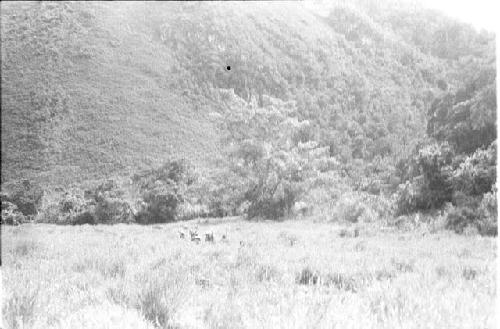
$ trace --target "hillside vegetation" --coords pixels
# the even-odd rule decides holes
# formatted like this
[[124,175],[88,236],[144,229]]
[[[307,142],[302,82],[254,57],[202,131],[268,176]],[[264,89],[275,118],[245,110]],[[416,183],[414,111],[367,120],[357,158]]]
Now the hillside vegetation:
[[67,184],[91,178],[100,178],[161,164],[166,157],[176,154],[195,160],[204,161],[215,147],[215,136],[212,127],[206,118],[208,114],[198,100],[184,96],[172,87],[171,69],[177,65],[170,51],[159,43],[151,40],[149,33],[139,30],[140,26],[132,25],[133,11],[120,9],[110,3],[43,3],[4,3],[2,7],[2,181],[27,178],[50,183]]
[[[338,217],[352,221],[385,219],[447,208],[449,227],[461,232],[472,223],[482,234],[496,232],[496,139],[496,80],[494,36],[410,3],[361,0],[350,3],[256,2],[150,2],[146,3],[78,2],[2,3],[2,181],[7,200],[28,216],[40,215],[43,221],[57,221],[48,208],[74,223],[130,221],[153,222],[232,214],[278,219],[299,211],[333,220]],[[78,190],[67,191],[74,204],[68,208],[60,196],[47,196],[71,186]],[[45,197],[27,191],[42,183]],[[111,177],[118,182],[102,183]],[[28,206],[30,197],[37,206]]]
[[[204,163],[216,148],[217,134],[206,115],[218,106],[212,94],[215,88],[228,88],[247,101],[263,95],[298,101],[299,115],[315,121],[321,140],[346,157],[371,159],[377,155],[402,152],[424,131],[426,110],[431,100],[429,94],[437,89],[437,79],[445,78],[447,66],[438,55],[447,50],[431,49],[430,56],[424,47],[407,36],[405,31],[390,17],[370,17],[358,11],[340,7],[323,17],[299,3],[260,4],[256,3],[134,3],[117,5],[112,3],[6,3],[2,5],[2,181],[25,178],[61,183],[90,178],[96,178],[157,165],[172,155],[180,155]],[[457,26],[470,34],[468,28]]]

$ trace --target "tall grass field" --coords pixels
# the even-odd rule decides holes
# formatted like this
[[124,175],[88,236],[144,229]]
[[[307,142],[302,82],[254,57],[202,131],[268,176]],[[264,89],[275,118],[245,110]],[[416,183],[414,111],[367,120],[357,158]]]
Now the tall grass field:
[[[448,232],[407,233],[363,228],[354,232],[352,228],[303,220],[280,222],[250,222],[235,217],[227,219],[192,220],[187,222],[146,226],[120,224],[113,226],[62,226],[43,224],[2,227],[3,328],[302,328],[495,328],[496,318],[496,245],[495,238],[460,235]],[[191,242],[188,234],[183,240],[178,233],[198,229],[202,242]],[[215,242],[206,242],[204,233],[213,233]]]

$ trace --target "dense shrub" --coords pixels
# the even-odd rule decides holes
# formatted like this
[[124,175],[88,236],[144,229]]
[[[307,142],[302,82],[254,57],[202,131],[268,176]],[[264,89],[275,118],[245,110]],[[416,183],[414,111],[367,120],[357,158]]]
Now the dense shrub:
[[28,180],[22,180],[16,182],[10,183],[3,186],[2,191],[3,192],[2,201],[7,201],[12,203],[16,205],[18,209],[23,215],[28,216],[36,215],[37,212],[40,206],[43,195],[43,189],[38,185]]
[[106,198],[110,198],[125,199],[126,191],[123,183],[124,182],[120,183],[113,179],[109,179],[98,183],[94,186],[84,191],[84,198],[89,201],[93,203],[99,203],[102,199]]
[[474,230],[484,235],[494,235],[497,231],[496,206],[496,193],[491,192],[496,183],[496,142],[493,142],[487,149],[478,149],[470,155],[462,154],[455,155],[446,142],[441,144],[434,144],[421,148],[416,155],[404,163],[398,165],[399,175],[407,179],[405,183],[400,185],[396,196],[397,215],[405,215],[419,211],[442,208],[444,204],[450,202],[451,206],[446,215],[446,222],[445,227],[459,233],[463,233],[469,230]]
[[64,193],[63,198],[59,202],[59,208],[62,213],[77,213],[83,211],[86,207],[89,201],[84,198],[79,190],[72,190]]
[[81,212],[76,220],[92,221],[93,220],[99,223],[113,224],[114,223],[130,223],[134,221],[133,213],[129,203],[121,199],[116,198],[112,198],[100,197],[95,207],[93,212],[88,209],[87,211]]
[[498,235],[498,212],[497,195],[496,191],[494,192],[489,192],[484,195],[479,206],[478,210],[480,214],[482,219],[477,226],[479,233],[483,235],[494,236]]
[[270,219],[278,219],[290,214],[294,205],[301,193],[300,187],[295,187],[291,184],[283,183],[276,186],[261,186],[255,189],[248,191],[245,195],[245,199],[249,201],[249,205],[247,209],[247,214],[249,218],[262,217]]
[[146,207],[139,212],[137,216],[137,221],[141,223],[160,223],[171,222],[177,220],[178,212],[178,208],[182,200],[181,196],[176,192],[175,188],[171,184],[159,183],[158,186],[143,193],[143,197]]
[[454,206],[448,214],[447,219],[446,227],[462,234],[468,228],[473,228],[483,235],[497,235],[497,208],[496,191],[492,192],[496,182],[496,142],[494,142],[486,149],[478,149],[471,155],[467,157],[458,165],[451,178],[453,189],[454,189],[452,201]]
[[134,217],[132,209],[128,201],[120,197],[125,192],[114,181],[109,180],[100,184],[93,188],[89,188],[84,191],[76,188],[65,191],[64,194],[56,193],[48,194],[44,197],[41,208],[37,216],[37,222],[78,225],[85,224],[91,224],[104,223],[108,224],[119,223],[129,223],[134,221]]
[[480,220],[480,215],[475,211],[476,210],[466,206],[460,207],[453,207],[448,214],[447,219],[446,228],[454,230],[457,233],[463,233],[466,228],[470,225],[473,226]]
[[86,201],[79,189],[72,189],[68,190],[63,193],[59,188],[57,191],[47,191],[42,199],[40,208],[36,216],[36,221],[38,222],[60,224],[72,224],[75,216],[86,210]]
[[420,208],[423,208],[423,203],[422,197],[421,184],[419,184],[414,181],[413,182],[407,181],[399,186],[397,193],[397,198],[396,202],[397,208],[397,215],[406,214],[416,211]]
[[453,173],[452,182],[454,191],[459,191],[467,195],[475,196],[479,196],[489,192],[496,181],[496,142],[494,142],[486,149],[478,149],[470,156],[465,159]]
[[195,218],[199,218],[212,217],[206,204],[198,203],[193,203],[185,201],[178,207],[178,220],[189,220]]
[[85,210],[85,211],[74,214],[72,216],[68,216],[69,220],[68,223],[74,225],[92,224],[91,225],[97,224],[96,216],[95,216],[93,211],[91,210]]
[[58,200],[59,200],[60,195],[46,194],[42,200],[42,204],[38,213],[35,218],[35,221],[39,223],[61,223],[61,224],[66,222],[66,218],[61,211]]
[[1,213],[1,224],[12,225],[17,225],[22,223],[26,221],[26,219],[24,215],[20,212],[19,211],[16,205],[10,202],[6,201],[2,201],[1,208],[2,206]]
[[136,216],[136,220],[141,223],[162,223],[175,221],[179,219],[179,206],[183,203],[189,187],[194,183],[195,179],[191,168],[185,160],[173,160],[168,162],[159,168],[143,172],[135,175],[132,180],[138,187],[144,203],[143,207],[139,210]]
[[402,176],[408,180],[399,186],[396,203],[397,205],[397,215],[407,214],[413,212],[421,210],[427,210],[441,207],[446,202],[451,201],[453,192],[452,185],[452,171],[453,151],[446,142],[441,144],[433,144],[423,147],[409,160]]
[[240,179],[232,173],[226,170],[217,170],[207,177],[198,180],[198,184],[194,188],[194,193],[198,196],[201,203],[207,207],[207,216],[212,217],[221,217],[233,215],[240,215],[242,214],[240,210],[242,204],[241,199],[241,192]]
[[[58,193],[47,194],[43,201],[41,210],[37,217],[38,222],[79,225],[84,224],[96,224],[101,223],[108,224],[137,222],[142,223],[157,223],[174,221],[180,219],[189,219],[199,214],[206,214],[205,206],[196,201],[192,195],[188,195],[188,190],[195,180],[190,168],[185,161],[171,161],[158,169],[142,172],[136,175],[127,183],[110,179],[87,187],[83,190],[77,189],[68,190],[64,194]],[[189,196],[190,203],[186,203],[186,196]]]
[[464,233],[469,228],[475,228],[481,235],[496,236],[498,232],[497,223],[497,216],[498,214],[496,192],[490,192],[485,194],[482,198],[469,198],[467,202],[461,204],[453,207],[448,211],[446,226],[447,229],[451,229],[458,233]]
[[97,185],[94,189],[89,189],[84,192],[85,207],[78,214],[74,219],[74,223],[78,223],[83,222],[91,224],[94,223],[104,223],[108,224],[121,223],[129,223],[134,221],[133,209],[129,200],[125,197],[126,191],[116,180],[109,179]]

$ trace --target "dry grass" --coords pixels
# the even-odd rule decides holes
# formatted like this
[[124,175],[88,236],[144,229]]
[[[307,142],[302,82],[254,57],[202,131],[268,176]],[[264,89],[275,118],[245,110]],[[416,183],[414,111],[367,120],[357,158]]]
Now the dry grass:
[[[358,237],[339,237],[340,227],[306,221],[250,223],[232,219],[200,225],[200,233],[213,231],[217,242],[195,244],[179,238],[177,232],[184,223],[149,226],[126,225],[66,227],[42,224],[3,228],[3,276],[4,298],[2,307],[5,328],[309,328],[493,328],[495,319],[496,283],[495,278],[496,246],[493,238],[468,237],[445,233],[418,235],[383,233],[364,235],[362,230]],[[226,233],[229,241],[225,244],[219,240]]]

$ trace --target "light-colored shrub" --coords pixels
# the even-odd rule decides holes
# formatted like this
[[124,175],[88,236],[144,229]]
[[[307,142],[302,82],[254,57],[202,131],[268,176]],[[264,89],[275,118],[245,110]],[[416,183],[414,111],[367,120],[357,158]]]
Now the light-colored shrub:
[[392,216],[393,209],[391,200],[381,196],[377,196],[362,192],[352,192],[341,195],[340,197],[334,204],[330,214],[330,221],[343,221],[353,223],[361,222],[366,223],[374,222],[379,220],[388,218]]

